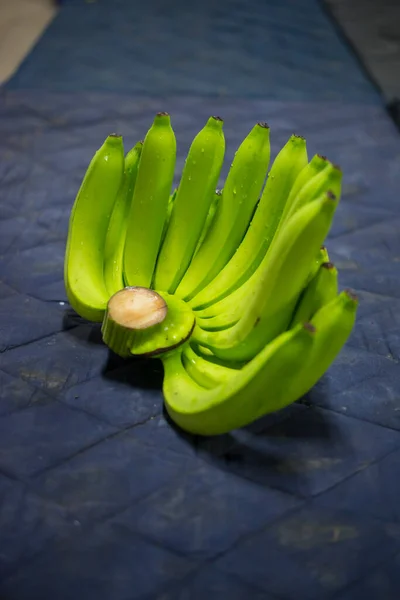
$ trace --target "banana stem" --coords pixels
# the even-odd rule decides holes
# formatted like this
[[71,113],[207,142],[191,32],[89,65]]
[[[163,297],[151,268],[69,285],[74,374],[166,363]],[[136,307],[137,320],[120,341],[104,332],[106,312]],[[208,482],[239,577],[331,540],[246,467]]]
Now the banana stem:
[[102,332],[103,340],[110,349],[121,357],[127,357],[131,355],[131,349],[134,343],[138,342],[149,329],[162,322],[166,318],[168,310],[165,300],[157,293],[147,288],[138,286],[134,287],[127,287],[119,291],[111,297],[108,303],[102,326]]

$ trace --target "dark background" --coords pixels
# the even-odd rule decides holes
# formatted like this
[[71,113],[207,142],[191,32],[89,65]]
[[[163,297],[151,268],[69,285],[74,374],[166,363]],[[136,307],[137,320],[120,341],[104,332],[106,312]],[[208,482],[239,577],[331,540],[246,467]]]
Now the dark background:
[[[37,46],[0,94],[0,600],[131,600],[244,599],[285,600],[398,600],[400,589],[400,487],[398,474],[400,455],[400,250],[398,196],[400,177],[400,135],[385,106],[395,98],[379,86],[359,45],[356,56],[331,14],[336,10],[315,0],[228,0],[202,3],[124,0],[66,1]],[[327,244],[331,258],[340,270],[340,285],[354,287],[360,298],[359,318],[353,335],[327,375],[302,401],[243,430],[211,440],[183,435],[166,420],[162,407],[162,369],[158,361],[128,364],[111,357],[100,341],[98,328],[84,323],[68,309],[63,283],[63,260],[69,211],[89,160],[106,135],[115,130],[123,134],[127,149],[144,136],[156,111],[170,111],[178,142],[177,178],[191,140],[210,114],[220,114],[225,120],[228,165],[236,147],[259,119],[270,123],[273,155],[293,132],[306,136],[310,155],[319,152],[341,165],[344,172],[343,197]]]

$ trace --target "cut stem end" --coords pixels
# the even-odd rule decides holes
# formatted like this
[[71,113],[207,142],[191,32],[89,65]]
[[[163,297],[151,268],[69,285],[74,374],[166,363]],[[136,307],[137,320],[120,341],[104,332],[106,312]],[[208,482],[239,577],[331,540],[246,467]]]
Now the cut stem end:
[[159,324],[166,318],[168,310],[165,300],[158,294],[154,291],[143,287],[136,286],[132,287],[127,287],[119,291],[110,298],[104,318],[102,326],[102,332],[103,340],[110,349],[120,356],[125,357],[130,356],[130,349],[138,332],[142,331]]

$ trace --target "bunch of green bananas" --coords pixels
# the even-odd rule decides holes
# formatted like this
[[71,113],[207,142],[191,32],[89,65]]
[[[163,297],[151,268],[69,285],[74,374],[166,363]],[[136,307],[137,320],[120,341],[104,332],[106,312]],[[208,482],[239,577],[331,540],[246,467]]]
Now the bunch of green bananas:
[[192,142],[178,188],[171,194],[176,156],[176,141],[168,113],[158,113],[145,138],[124,156],[122,137],[111,134],[92,159],[72,209],[65,260],[65,282],[69,303],[84,319],[101,322],[104,342],[120,356],[160,356],[165,369],[164,393],[167,410],[174,421],[189,432],[206,435],[220,434],[241,426],[297,400],[315,384],[335,358],[353,329],[358,299],[348,290],[338,293],[337,273],[324,246],[341,192],[341,170],[319,154],[308,161],[305,139],[293,134],[277,156],[268,172],[270,157],[269,127],[264,123],[256,124],[237,150],[222,191],[215,192],[225,153],[222,119],[213,116]]

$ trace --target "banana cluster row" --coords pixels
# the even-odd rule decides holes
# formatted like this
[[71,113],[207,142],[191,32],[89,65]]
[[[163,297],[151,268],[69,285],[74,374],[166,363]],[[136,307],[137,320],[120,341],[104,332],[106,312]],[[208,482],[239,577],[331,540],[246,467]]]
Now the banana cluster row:
[[[266,413],[274,411],[298,399],[311,388],[331,364],[348,337],[356,319],[357,299],[351,291],[338,292],[338,275],[324,245],[340,198],[342,173],[340,169],[320,154],[308,159],[305,139],[293,134],[270,166],[270,130],[265,123],[257,123],[237,149],[222,191],[216,192],[225,154],[223,120],[212,116],[191,144],[177,191],[172,192],[176,155],[176,141],[168,113],[158,113],[144,140],[124,156],[122,137],[110,135],[92,159],[71,212],[65,263],[65,283],[69,302],[80,315],[89,320],[103,323],[103,340],[120,355],[160,355],[165,368],[164,393],[168,413],[181,427],[194,433],[207,435],[222,433],[244,425]],[[141,318],[144,310],[154,313],[154,320]],[[128,314],[141,314],[134,327]]]

